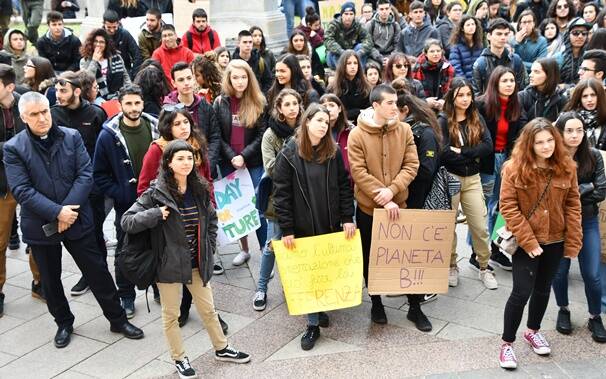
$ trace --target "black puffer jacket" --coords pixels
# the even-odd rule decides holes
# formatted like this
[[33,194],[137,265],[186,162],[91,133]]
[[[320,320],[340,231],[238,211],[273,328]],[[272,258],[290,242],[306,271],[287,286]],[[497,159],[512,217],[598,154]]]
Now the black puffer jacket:
[[279,225],[284,235],[293,235],[297,238],[342,231],[341,224],[352,222],[354,213],[352,192],[339,148],[337,149],[335,157],[326,162],[327,168],[326,187],[328,192],[325,199],[331,227],[330,231],[318,230],[313,221],[312,211],[309,204],[309,191],[313,191],[313,183],[309,183],[305,174],[304,161],[299,155],[295,139],[291,139],[280,152],[276,159],[273,176],[274,190],[274,206]]
[[[220,158],[225,162],[229,162],[237,155],[231,147],[232,120],[232,116],[230,108],[230,96],[220,95],[215,101],[213,106],[216,116],[221,135],[221,139]],[[246,128],[244,139],[245,147],[240,154],[248,167],[254,167],[262,165],[261,144],[263,134],[266,128],[265,121],[265,116],[261,115],[258,119],[255,126],[251,128]]]
[[538,117],[544,117],[553,122],[557,119],[558,115],[562,112],[567,102],[567,99],[563,90],[558,89],[550,96],[546,96],[537,91],[535,87],[529,86],[522,91],[518,93],[520,103],[528,121]]
[[[159,179],[152,184],[122,216],[121,225],[124,231],[128,233],[138,233],[161,224],[164,241],[164,246],[152,246],[160,258],[157,274],[156,281],[162,283],[177,283],[192,284],[192,259],[184,227],[177,204],[163,179]],[[205,194],[202,199],[194,196],[199,215],[198,237],[204,241],[198,241],[198,268],[205,287],[212,277],[214,261],[213,256],[216,249],[216,240],[218,227],[216,212],[211,203],[209,196]],[[170,213],[166,221],[162,221],[162,213],[159,207],[164,205],[168,207]]]
[[579,191],[581,196],[582,214],[583,218],[597,216],[599,213],[599,203],[606,198],[606,178],[604,168],[604,162],[601,154],[597,149],[591,148],[591,153],[595,161],[595,166],[591,175],[578,176]]
[[435,132],[431,126],[421,121],[417,121],[412,118],[408,118],[405,122],[411,125],[419,161],[419,167],[416,176],[408,187],[409,193],[408,199],[406,201],[408,209],[422,209],[426,198],[430,191],[437,171],[440,165],[440,147]]
[[21,131],[25,129],[22,119],[19,116],[18,103],[21,96],[15,92],[12,93],[15,99],[11,111],[12,109],[14,129],[7,129],[4,112],[0,112],[0,197],[4,197],[7,193],[8,189],[8,185],[3,160],[3,147],[6,142]]

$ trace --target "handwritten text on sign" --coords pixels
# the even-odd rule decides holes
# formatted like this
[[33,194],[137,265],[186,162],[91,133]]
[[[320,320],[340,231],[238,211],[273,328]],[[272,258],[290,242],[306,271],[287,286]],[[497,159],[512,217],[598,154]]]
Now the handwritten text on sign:
[[290,315],[298,315],[351,307],[361,304],[362,288],[362,252],[359,231],[356,231],[355,237],[350,240],[346,239],[343,232],[322,235],[313,237],[299,238],[295,240],[296,249],[292,250],[285,249],[281,241],[274,241],[273,245],[283,287]]
[[452,242],[454,237],[455,217],[455,211],[427,210],[400,210],[400,216],[398,221],[390,222],[384,209],[375,209],[373,218],[372,237],[369,270],[369,281],[368,285],[370,294],[433,293],[445,293],[448,289],[448,275]]
[[220,180],[213,182],[215,198],[217,203],[217,214],[219,227],[218,238],[219,245],[225,245],[251,233],[260,227],[260,220],[258,212],[255,206],[255,193],[253,184],[248,170],[245,168],[236,171]]

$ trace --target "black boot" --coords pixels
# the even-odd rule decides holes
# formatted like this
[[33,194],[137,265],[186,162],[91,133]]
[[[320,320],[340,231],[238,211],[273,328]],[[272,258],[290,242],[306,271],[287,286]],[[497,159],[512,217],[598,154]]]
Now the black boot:
[[380,295],[372,295],[371,298],[372,301],[371,316],[372,321],[378,324],[387,324],[387,319],[383,304],[382,303]]
[[600,316],[595,316],[597,317],[590,318],[588,324],[588,329],[592,332],[592,336],[593,340],[597,342],[602,343],[606,342],[606,330],[605,330]]
[[316,342],[320,335],[320,330],[319,326],[308,325],[306,331],[303,335],[301,339],[301,348],[304,350],[310,350],[314,347]]
[[558,313],[556,325],[556,330],[562,334],[563,334],[567,335],[572,333],[572,329],[570,316],[570,312],[566,309],[561,308]]
[[425,332],[428,332],[432,330],[432,324],[424,314],[420,307],[414,307],[409,309],[407,316],[407,319],[413,322],[418,330]]

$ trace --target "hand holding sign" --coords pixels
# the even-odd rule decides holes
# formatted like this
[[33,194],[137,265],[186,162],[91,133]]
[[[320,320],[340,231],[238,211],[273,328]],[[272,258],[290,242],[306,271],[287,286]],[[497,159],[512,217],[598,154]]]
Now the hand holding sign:
[[294,235],[289,235],[287,236],[283,236],[282,238],[282,242],[286,248],[286,249],[291,250],[293,250],[295,247],[295,240]]

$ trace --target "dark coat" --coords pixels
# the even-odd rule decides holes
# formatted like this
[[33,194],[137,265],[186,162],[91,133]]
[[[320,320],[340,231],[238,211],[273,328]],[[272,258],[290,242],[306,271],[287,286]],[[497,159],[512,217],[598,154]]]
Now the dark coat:
[[546,98],[545,96],[537,91],[535,87],[529,86],[522,91],[518,93],[520,104],[528,120],[531,120],[538,117],[544,117],[553,122],[557,119],[558,115],[562,112],[567,102],[567,99],[563,90],[558,89],[550,96]]
[[472,83],[473,87],[473,91],[476,97],[481,95],[485,92],[490,74],[497,66],[502,65],[513,69],[515,76],[517,88],[524,88],[528,81],[528,76],[523,62],[520,56],[505,49],[501,57],[497,57],[489,48],[485,48],[482,52],[480,56],[475,62],[473,66],[473,78]]
[[8,186],[3,160],[3,147],[5,143],[18,133],[25,129],[25,125],[19,116],[18,103],[20,95],[14,92],[13,95],[15,99],[12,108],[14,128],[12,131],[6,128],[6,124],[3,112],[0,112],[0,197],[4,197],[8,191]]
[[[222,95],[215,99],[213,107],[216,115],[221,136],[220,159],[228,163],[237,155],[231,147],[232,117],[230,107],[230,97]],[[240,154],[248,167],[254,167],[262,165],[261,142],[266,128],[265,121],[265,116],[261,115],[258,119],[255,126],[251,128],[246,128],[244,139],[245,147]]]
[[327,190],[326,205],[329,217],[330,231],[319,231],[313,221],[312,212],[309,201],[309,191],[313,189],[313,183],[309,183],[306,177],[303,158],[299,156],[296,141],[292,138],[279,153],[276,159],[273,176],[274,190],[274,206],[280,228],[284,236],[293,235],[297,238],[342,231],[341,224],[352,222],[354,213],[352,192],[344,165],[340,150],[337,149],[335,157],[326,162],[327,168],[326,186]]
[[63,38],[58,41],[54,41],[48,32],[37,41],[36,46],[39,56],[49,59],[55,71],[60,71],[60,72],[69,70],[78,72],[81,55],[79,50],[81,46],[80,40],[74,35],[70,29],[65,28],[65,34]]
[[[369,99],[369,96],[365,96],[361,93],[360,88],[355,85],[353,81],[345,80],[345,84],[342,89],[342,93],[340,97],[339,97],[347,111],[347,119],[355,124],[361,111],[371,106]],[[326,92],[332,92],[330,86]]]
[[131,34],[126,30],[121,27],[119,27],[115,34],[111,37],[114,43],[114,46],[118,51],[131,78],[134,78],[142,61],[142,55],[137,43]]
[[[93,230],[92,212],[88,199],[93,186],[91,161],[80,135],[76,130],[53,125],[48,133],[53,142],[49,149],[45,148],[35,136],[27,128],[4,144],[4,161],[8,183],[15,198],[20,205],[20,223],[24,243],[36,245],[52,245],[64,240],[76,240],[82,238]],[[45,236],[42,226],[55,221],[64,205],[80,205],[76,221],[65,231],[49,237]]]
[[[507,141],[505,150],[507,157],[509,157],[513,149],[516,140],[519,134],[527,122],[526,116],[521,109],[521,114],[518,120],[514,121],[509,120],[509,125],[507,135]],[[489,118],[487,117],[484,102],[479,99],[476,103],[478,110],[484,119],[491,138],[493,150],[495,146],[498,120]],[[480,160],[480,172],[491,175],[494,173],[495,155],[492,153]]]
[[[270,70],[270,66],[271,62],[266,62],[263,58],[263,64],[260,63],[262,59],[257,49],[253,49],[251,53],[251,57],[247,62],[255,74],[255,76],[263,93],[267,93],[272,85],[273,79],[273,75]],[[232,59],[242,59],[239,54],[239,48],[236,48],[232,55]]]
[[[162,283],[177,283],[192,284],[192,265],[191,254],[177,203],[169,191],[165,182],[160,178],[152,184],[123,215],[121,221],[121,226],[125,232],[134,234],[161,225],[164,242],[163,246],[155,246],[152,242],[152,247],[160,258],[156,277],[156,281]],[[194,196],[199,216],[198,237],[198,270],[205,286],[211,279],[213,272],[214,260],[213,256],[216,250],[216,241],[218,225],[216,212],[208,196],[205,195],[201,198]],[[167,220],[162,220],[162,213],[159,207],[164,205],[168,207],[170,212]]]
[[449,58],[448,59],[455,70],[455,76],[465,77],[469,81],[473,81],[473,66],[475,62],[480,56],[483,50],[483,47],[474,48],[470,48],[465,42],[459,41],[459,43],[450,46]]
[[599,213],[599,203],[603,201],[606,197],[606,177],[604,169],[604,162],[601,154],[597,149],[591,148],[590,150],[595,162],[595,166],[591,175],[578,176],[579,191],[581,196],[582,216],[584,217],[596,217]]
[[411,126],[417,151],[419,162],[419,168],[415,177],[408,187],[409,193],[408,199],[406,200],[407,208],[414,209],[422,209],[426,198],[431,188],[437,171],[440,165],[440,147],[435,133],[432,127],[422,122],[416,122],[413,120],[406,120]]

